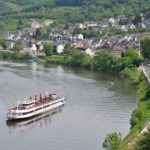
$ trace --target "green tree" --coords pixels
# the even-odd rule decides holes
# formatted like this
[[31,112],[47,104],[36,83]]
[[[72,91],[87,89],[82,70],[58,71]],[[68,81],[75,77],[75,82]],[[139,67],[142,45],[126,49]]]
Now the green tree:
[[113,67],[116,63],[116,60],[114,56],[107,50],[105,49],[103,49],[98,52],[97,53],[95,57],[94,56],[94,60],[93,64],[95,69],[100,70],[107,71],[111,71]]
[[129,50],[125,53],[125,57],[129,57],[131,60],[133,65],[137,66],[141,65],[140,64],[141,59],[139,53],[135,50],[131,49]]
[[92,63],[92,59],[91,56],[90,56],[84,52],[82,52],[78,50],[74,50],[74,52],[70,55],[67,56],[66,61],[65,63],[69,65],[80,67],[83,67],[90,68]]
[[127,68],[131,67],[132,61],[130,57],[123,57],[122,60],[122,67],[124,68],[128,67]]
[[132,113],[130,122],[131,126],[132,129],[138,122],[141,122],[139,121],[143,118],[143,114],[141,110],[135,109]]
[[49,43],[45,43],[47,44],[44,44],[43,48],[46,55],[47,56],[51,56],[53,53],[53,46]]
[[21,52],[19,51],[23,50],[23,46],[21,44],[15,43],[12,49],[12,50],[16,52]]
[[108,134],[105,139],[103,143],[103,148],[107,150],[119,150],[119,148],[121,144],[121,136],[115,132]]
[[4,50],[5,49],[7,48],[6,41],[5,41],[2,39],[0,39],[0,46],[2,46]]
[[148,36],[143,38],[142,38],[140,42],[141,46],[141,51],[143,55],[144,59],[150,59],[150,36]]

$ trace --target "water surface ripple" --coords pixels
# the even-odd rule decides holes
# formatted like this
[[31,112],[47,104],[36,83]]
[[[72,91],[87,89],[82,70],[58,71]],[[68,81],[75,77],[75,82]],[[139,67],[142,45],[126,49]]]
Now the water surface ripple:
[[[130,116],[132,111],[136,105],[136,93],[135,89],[128,80],[124,80],[120,79],[116,76],[104,73],[95,73],[91,71],[65,67],[57,66],[51,66],[35,63],[25,63],[0,61],[0,101],[1,123],[0,131],[1,135],[0,145],[2,150],[44,150],[102,150],[101,145],[107,133],[114,131],[120,132],[124,137],[128,132],[130,127],[129,122]],[[58,92],[65,96],[66,104],[61,110],[56,110],[56,112],[51,112],[45,116],[42,116],[38,118],[33,118],[33,120],[27,120],[23,122],[10,123],[6,122],[6,116],[7,108],[14,105],[18,101],[23,100],[31,95],[45,93],[45,91]]]

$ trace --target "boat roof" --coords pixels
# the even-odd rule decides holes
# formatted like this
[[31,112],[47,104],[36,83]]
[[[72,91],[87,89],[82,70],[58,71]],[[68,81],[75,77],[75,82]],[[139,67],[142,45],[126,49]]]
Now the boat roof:
[[25,105],[29,104],[28,105],[36,102],[36,100],[26,100],[20,103],[23,104],[27,104]]

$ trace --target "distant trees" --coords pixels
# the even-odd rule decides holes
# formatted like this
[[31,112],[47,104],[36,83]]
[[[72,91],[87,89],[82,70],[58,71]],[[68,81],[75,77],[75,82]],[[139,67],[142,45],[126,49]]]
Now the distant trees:
[[43,48],[46,55],[47,56],[51,56],[53,53],[53,46],[49,43],[45,43],[47,44],[44,44]]
[[103,143],[103,148],[106,150],[119,150],[121,143],[121,135],[116,133],[117,132],[113,132],[113,133],[108,134],[105,139]]
[[140,42],[141,46],[141,52],[143,55],[144,59],[150,59],[150,36],[148,36],[143,38],[142,38]]

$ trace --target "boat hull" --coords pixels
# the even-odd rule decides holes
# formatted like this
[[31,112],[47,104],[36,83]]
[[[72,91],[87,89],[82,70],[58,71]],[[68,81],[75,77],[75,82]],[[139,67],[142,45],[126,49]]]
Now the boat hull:
[[64,98],[61,99],[50,103],[43,104],[45,105],[40,106],[25,110],[17,110],[14,112],[8,112],[7,115],[7,120],[19,120],[26,119],[37,116],[38,115],[40,115],[49,111],[53,110],[62,106],[65,104]]

